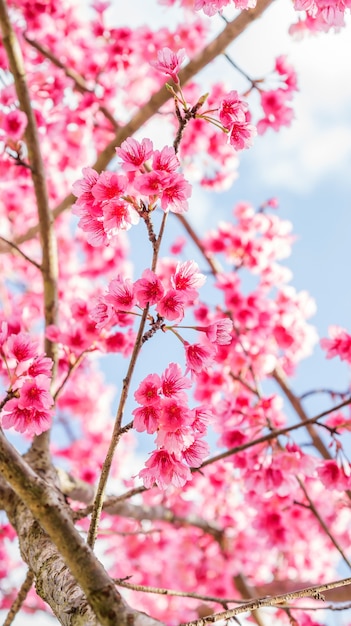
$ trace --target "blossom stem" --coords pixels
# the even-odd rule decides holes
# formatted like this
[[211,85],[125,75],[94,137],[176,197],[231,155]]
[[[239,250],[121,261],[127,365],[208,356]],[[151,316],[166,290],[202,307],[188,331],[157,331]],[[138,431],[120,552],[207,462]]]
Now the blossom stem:
[[[105,494],[106,486],[116,448],[123,433],[121,426],[126,402],[135,367],[143,342],[145,327],[149,314],[149,304],[143,310],[137,335],[126,375],[123,381],[123,385],[112,434],[110,444],[103,464],[97,491],[93,506],[91,522],[88,533],[87,542],[90,547],[93,548],[96,540]],[[153,255],[151,269],[155,271],[159,252],[164,232],[168,214],[164,212],[159,233],[153,247]]]

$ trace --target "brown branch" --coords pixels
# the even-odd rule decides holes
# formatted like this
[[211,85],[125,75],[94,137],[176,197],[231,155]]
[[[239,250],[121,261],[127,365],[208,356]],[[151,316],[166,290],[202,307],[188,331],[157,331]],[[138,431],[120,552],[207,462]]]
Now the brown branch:
[[288,384],[283,372],[277,367],[272,374],[272,376],[279,386],[289,401],[291,405],[303,423],[304,423],[316,449],[320,452],[321,456],[326,459],[331,459],[333,458],[329,451],[315,430],[314,426],[309,422],[308,417],[299,398],[293,393]]
[[308,425],[316,423],[325,416],[333,412],[350,404],[351,402],[351,398],[348,399],[312,418],[307,419],[306,422],[296,424],[280,429],[274,430],[254,440],[244,443],[239,446],[234,447],[204,461],[200,467],[201,468],[196,468],[192,471],[197,471],[202,468],[217,461],[247,449],[253,446],[268,442],[278,437]]
[[[67,77],[73,80],[76,89],[81,92],[85,92],[95,94],[94,88],[88,88],[85,78],[76,71],[66,66],[48,49],[38,42],[29,38],[28,36],[24,35],[25,41],[39,52],[46,58],[52,62],[55,66],[63,70]],[[100,105],[99,109],[112,125],[115,130],[119,129],[119,125],[110,111],[104,105]]]
[[116,585],[125,588],[137,591],[161,595],[164,595],[180,597],[187,597],[210,602],[215,602],[222,605],[228,604],[230,603],[241,604],[246,601],[238,599],[220,598],[215,596],[211,596],[199,594],[194,592],[188,592],[178,591],[170,589],[160,588],[135,584],[128,582],[124,579],[115,579],[114,581]]
[[[11,71],[14,79],[17,96],[22,110],[27,115],[27,125],[25,134],[28,151],[28,156],[37,204],[39,220],[39,229],[43,255],[42,264],[42,271],[44,286],[44,297],[45,325],[54,324],[57,320],[57,280],[58,268],[56,243],[53,226],[53,217],[49,209],[48,195],[44,165],[41,154],[37,127],[28,89],[23,59],[18,40],[11,24],[5,0],[0,0],[0,23],[3,36],[3,42],[9,61]],[[53,360],[56,368],[57,356],[57,346],[49,340],[45,338],[45,352]]]
[[[222,605],[235,604],[240,605],[247,603],[247,599],[222,598],[215,596],[209,596],[200,594],[193,592],[186,592],[135,584],[124,579],[115,579],[114,582],[118,586],[136,591],[155,594],[182,597],[187,597],[208,602],[215,602]],[[280,604],[279,608],[286,609],[290,609],[302,611],[319,611],[324,610],[339,611],[343,611],[351,608],[351,604],[349,603],[342,606],[337,606],[333,604],[318,606],[308,606],[294,605]],[[328,596],[332,594],[334,590],[332,590],[322,595]],[[257,588],[260,590],[261,586]]]
[[308,508],[309,508],[321,527],[343,559],[347,565],[351,570],[351,563],[345,554],[343,550],[333,535],[330,531],[326,523],[322,518],[315,505],[311,499],[304,484],[303,484],[302,480],[297,477],[298,482],[300,487],[303,492],[308,503]]
[[213,623],[222,620],[227,620],[239,614],[256,610],[265,607],[272,607],[276,606],[280,609],[280,605],[287,603],[293,600],[305,597],[311,597],[315,599],[323,599],[321,595],[324,591],[335,588],[345,586],[351,584],[351,578],[341,580],[307,588],[293,592],[270,597],[259,598],[238,607],[208,616],[204,618],[192,621],[182,625],[183,626],[205,626],[209,623]]
[[175,214],[175,216],[182,225],[191,238],[194,243],[197,247],[208,264],[210,268],[212,274],[215,276],[223,270],[217,260],[207,253],[201,239],[194,230],[187,219],[181,214]]
[[4,621],[3,626],[11,626],[16,616],[20,610],[32,586],[34,579],[34,573],[30,570],[28,570],[25,579],[22,584],[16,597]]
[[61,554],[75,579],[81,587],[98,618],[104,626],[125,626],[127,615],[120,594],[116,591],[112,581],[94,554],[89,548],[73,524],[70,510],[56,488],[38,476],[17,452],[7,440],[0,428],[0,471],[19,497],[25,504],[49,536]]
[[[252,22],[259,18],[274,0],[259,0],[255,8],[242,11],[232,22],[228,23],[222,32],[190,61],[179,73],[179,78],[182,85],[186,83],[224,51],[233,41],[239,37]],[[172,96],[164,85],[156,93],[152,95],[148,102],[141,107],[127,124],[118,131],[114,137],[100,154],[92,167],[98,172],[104,170],[115,155],[115,149],[125,140],[137,132]],[[56,218],[74,203],[76,199],[74,195],[70,194],[53,210],[52,215]],[[16,238],[15,242],[19,244],[34,237],[38,231],[38,227],[34,226],[22,235]]]
[[[21,110],[26,114],[27,124],[25,136],[28,153],[28,158],[37,206],[38,214],[40,240],[42,249],[42,257],[41,270],[43,282],[45,327],[57,323],[58,305],[58,290],[57,286],[58,270],[57,247],[53,223],[53,216],[49,208],[45,169],[41,153],[38,131],[35,117],[26,80],[26,76],[23,58],[17,37],[11,24],[7,8],[6,0],[0,0],[0,22],[3,38],[3,42],[9,61]],[[43,467],[50,465],[49,446],[50,430],[34,438],[32,446],[37,452],[38,457]],[[47,355],[53,361],[52,378],[53,382],[56,374],[58,361],[58,344],[45,337],[44,342],[44,349]]]
[[149,309],[148,304],[143,311],[139,326],[138,333],[134,345],[127,372],[125,376],[115,419],[114,426],[108,450],[103,464],[96,495],[93,506],[92,515],[87,541],[88,545],[93,548],[95,543],[104,500],[106,486],[113,459],[114,453],[118,444],[121,435],[120,431],[124,410],[128,395],[130,385],[137,360],[142,344],[142,340]]
[[4,242],[9,248],[14,250],[17,254],[21,256],[29,263],[33,265],[42,272],[42,268],[40,264],[39,264],[34,260],[29,257],[14,243],[2,236],[0,236],[0,240]]

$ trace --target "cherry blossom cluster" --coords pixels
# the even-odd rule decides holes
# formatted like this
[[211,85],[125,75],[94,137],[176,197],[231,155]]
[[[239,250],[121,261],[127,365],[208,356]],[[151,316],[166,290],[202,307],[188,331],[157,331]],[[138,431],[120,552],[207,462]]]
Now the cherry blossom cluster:
[[306,30],[315,30],[328,31],[331,27],[338,28],[345,26],[345,12],[350,9],[350,3],[346,0],[294,0],[294,7],[296,11],[306,11],[306,17],[305,21],[302,21],[300,28],[304,26]]
[[[187,210],[191,187],[182,174],[178,173],[179,163],[173,147],[166,147],[159,151],[153,149],[152,141],[144,138],[141,142],[129,137],[116,152],[122,161],[121,168],[127,175],[106,171],[99,174],[89,167],[83,170],[84,178],[74,183],[73,190],[77,198],[73,212],[80,217],[79,225],[87,234],[89,243],[93,245],[108,245],[111,239],[121,231],[127,230],[134,224],[138,223],[142,211],[153,211],[158,201],[163,210],[181,213]],[[147,162],[151,159],[152,164],[149,168]]]
[[[204,14],[211,17],[215,15],[226,7],[229,6],[233,6],[238,9],[248,9],[256,7],[256,0],[180,0],[181,7],[182,6],[191,8],[197,11],[203,10]],[[178,0],[159,0],[160,4],[169,5],[169,6],[175,4]]]
[[327,351],[326,357],[329,359],[338,356],[341,360],[345,360],[351,365],[351,335],[344,329],[338,326],[329,326],[329,339],[325,338],[321,339],[321,348]]
[[263,134],[269,127],[277,131],[283,126],[289,126],[294,118],[294,114],[293,109],[289,106],[294,94],[297,90],[297,78],[295,70],[287,61],[286,57],[283,55],[277,58],[275,62],[274,72],[280,82],[278,88],[267,90],[259,89],[261,104],[264,113],[264,117],[259,120],[257,124],[257,129],[258,133]]
[[202,440],[207,431],[207,426],[209,419],[209,409],[205,407],[200,407],[191,410],[188,405],[187,395],[184,390],[191,387],[191,381],[186,377],[182,375],[181,367],[175,363],[171,363],[162,375],[150,374],[142,381],[134,395],[135,399],[141,406],[133,411],[134,419],[134,428],[139,432],[145,431],[151,434],[157,432],[155,443],[157,448],[146,462],[145,468],[138,472],[146,487],[151,487],[155,482],[162,490],[171,484],[177,487],[183,486],[191,477],[190,467],[199,467],[209,450],[208,444]]
[[[252,146],[253,137],[257,134],[254,126],[249,123],[251,115],[248,111],[248,105],[239,95],[237,91],[230,91],[220,102],[218,112],[219,118],[225,131],[228,135],[228,141],[237,151]],[[176,53],[172,52],[168,47],[158,52],[158,61],[151,63],[154,67],[163,73],[170,76],[179,87],[181,93],[178,73],[185,56],[185,51],[181,50]],[[184,99],[184,96],[175,94],[176,100],[181,103],[184,108],[185,112],[189,109]],[[207,120],[212,120],[204,112],[198,115]],[[207,96],[198,101],[200,105],[207,100]]]
[[236,91],[232,91],[220,102],[219,113],[219,118],[224,127],[228,131],[229,143],[237,150],[241,150],[250,147],[256,134],[256,128],[249,123],[250,115],[248,112],[248,105],[239,95]]
[[3,428],[13,428],[18,432],[33,435],[40,434],[51,426],[52,410],[54,401],[50,392],[52,360],[43,354],[38,353],[38,346],[29,333],[21,331],[16,334],[9,332],[7,322],[2,322],[0,337],[1,370],[3,375],[8,374],[9,384],[6,401],[3,406],[1,421]]
[[126,279],[119,277],[110,282],[107,293],[99,297],[97,304],[90,314],[98,328],[109,328],[116,324],[124,325],[132,323],[133,317],[131,313],[135,305],[141,310],[148,304],[155,307],[157,316],[173,322],[180,322],[184,315],[184,309],[192,303],[198,294],[198,289],[205,283],[205,276],[199,272],[197,264],[193,261],[187,261],[183,263],[178,262],[167,280],[161,278],[159,274],[149,269],[144,270],[142,277],[133,283],[130,279]]
[[[306,18],[296,25],[294,25],[293,32],[316,31],[327,31],[332,27],[340,28],[345,25],[344,17],[345,13],[350,7],[347,0],[330,0],[326,2],[323,0],[294,0],[294,7],[297,12],[305,12]],[[251,9],[256,7],[256,0],[179,0],[181,6],[198,11],[202,10],[204,14],[210,17],[214,16],[225,8],[232,6],[238,9]],[[159,0],[159,3],[170,6],[176,4],[178,0]]]

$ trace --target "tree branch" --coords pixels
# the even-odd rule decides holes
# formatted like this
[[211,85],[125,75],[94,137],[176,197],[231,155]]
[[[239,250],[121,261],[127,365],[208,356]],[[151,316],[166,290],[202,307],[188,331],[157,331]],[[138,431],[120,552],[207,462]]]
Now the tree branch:
[[[3,42],[9,61],[11,71],[14,79],[17,96],[22,110],[27,115],[27,125],[25,134],[28,151],[28,156],[37,204],[39,220],[39,229],[43,255],[41,268],[44,286],[44,297],[45,325],[56,323],[58,302],[57,297],[57,281],[58,269],[56,241],[53,226],[53,217],[49,209],[48,196],[44,164],[42,159],[36,122],[30,99],[30,95],[27,84],[23,59],[18,40],[10,21],[5,0],[0,0],[0,24],[3,36]],[[57,356],[57,345],[45,338],[45,352],[53,360],[56,368]]]
[[322,518],[320,514],[315,505],[311,499],[304,484],[303,484],[302,480],[297,477],[298,482],[301,489],[304,494],[309,506],[310,510],[317,520],[319,524],[332,543],[343,559],[347,566],[351,569],[351,563],[345,554],[342,548],[333,535],[325,522]]
[[306,597],[311,597],[317,599],[324,599],[321,595],[324,591],[351,584],[351,578],[341,580],[307,588],[293,592],[270,597],[266,597],[257,599],[238,607],[208,616],[205,618],[192,621],[182,625],[183,626],[205,626],[209,623],[213,623],[222,620],[227,620],[239,614],[256,610],[265,607],[273,607],[277,605],[278,609],[281,604],[289,602],[295,599]]
[[[48,59],[57,67],[63,70],[66,76],[73,81],[76,89],[81,92],[86,92],[95,94],[94,89],[88,88],[85,78],[74,70],[65,66],[53,53],[38,42],[29,38],[28,36],[24,35],[24,38],[27,43],[38,51],[43,56]],[[119,125],[110,111],[103,105],[99,105],[99,109],[111,124],[116,131],[119,127]]]
[[301,420],[304,423],[316,449],[320,452],[321,456],[326,459],[333,459],[329,451],[320,438],[312,424],[311,424],[299,398],[294,394],[288,385],[283,372],[277,367],[272,374],[272,376],[288,399],[290,403]]
[[16,597],[4,621],[3,626],[11,626],[17,614],[20,610],[32,586],[34,579],[34,575],[33,571],[29,569]]
[[14,243],[8,240],[4,237],[0,235],[0,240],[6,244],[10,249],[12,248],[17,254],[21,256],[29,263],[33,265],[42,272],[42,268],[41,265],[34,260],[29,257]]
[[[126,626],[128,618],[128,612],[120,595],[116,590],[113,582],[73,524],[71,512],[57,488],[37,475],[6,439],[1,429],[0,432],[0,470],[2,474],[48,535],[59,551],[74,578],[81,587],[91,607],[103,626]],[[38,538],[39,531],[32,535],[32,552],[39,548],[34,540]],[[12,499],[6,509],[10,517],[14,516]],[[25,534],[22,528],[18,528],[20,538]],[[21,507],[17,504],[15,511],[18,516]],[[46,575],[52,586],[53,578]]]

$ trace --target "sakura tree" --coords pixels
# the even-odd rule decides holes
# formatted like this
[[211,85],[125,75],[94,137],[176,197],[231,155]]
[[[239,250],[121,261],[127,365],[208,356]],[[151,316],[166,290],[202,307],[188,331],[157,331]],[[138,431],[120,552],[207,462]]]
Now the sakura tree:
[[[269,76],[252,76],[237,64],[229,46],[267,10],[272,0],[161,0],[158,9],[168,25],[129,26],[124,23],[122,4],[111,0],[0,0],[0,24],[1,260],[0,365],[1,380],[0,479],[1,527],[0,605],[5,625],[30,622],[30,613],[42,624],[148,626],[156,623],[201,626],[214,621],[309,626],[327,623],[329,613],[350,600],[351,468],[348,457],[351,389],[322,389],[324,409],[313,414],[306,409],[306,397],[320,392],[307,385],[305,395],[295,393],[293,379],[302,360],[311,354],[318,339],[309,319],[315,311],[311,297],[293,287],[291,273],[281,262],[290,255],[294,239],[291,223],[279,216],[278,200],[263,198],[258,208],[248,201],[237,201],[225,219],[208,228],[198,219],[202,209],[199,199],[207,192],[215,212],[226,190],[234,188],[242,155],[253,153],[262,136],[292,126],[298,78],[290,60],[279,53]],[[344,29],[348,0],[295,1],[291,37]],[[320,342],[327,359],[336,358],[351,364],[351,333],[335,324]],[[236,75],[247,81],[244,90],[235,86]],[[232,73],[221,73],[223,54]]]

